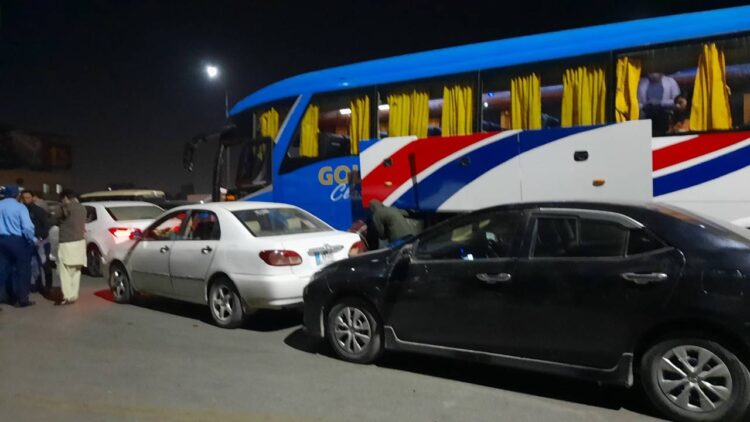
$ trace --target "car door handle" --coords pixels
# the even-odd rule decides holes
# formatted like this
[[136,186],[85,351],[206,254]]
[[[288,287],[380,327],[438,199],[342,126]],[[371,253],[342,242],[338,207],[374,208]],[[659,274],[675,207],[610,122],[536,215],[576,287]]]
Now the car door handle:
[[203,254],[207,254],[211,252],[212,252],[213,249],[209,246],[205,246],[205,247],[201,249],[201,253]]
[[637,285],[644,285],[657,282],[662,282],[668,279],[668,275],[664,273],[653,272],[651,273],[642,273],[626,272],[621,274],[621,277],[626,280],[632,282]]
[[169,246],[164,246],[159,249],[160,253],[165,253],[169,251],[170,250]]
[[511,274],[506,273],[490,274],[484,273],[476,274],[477,279],[489,285],[494,285],[500,283],[505,283],[510,282],[512,278]]

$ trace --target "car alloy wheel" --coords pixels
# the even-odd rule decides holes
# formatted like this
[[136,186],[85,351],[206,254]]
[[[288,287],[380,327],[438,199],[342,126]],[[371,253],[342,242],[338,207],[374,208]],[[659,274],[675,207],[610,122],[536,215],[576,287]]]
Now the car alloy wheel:
[[335,320],[334,337],[340,348],[353,355],[361,354],[370,344],[372,336],[372,327],[366,315],[361,310],[348,306],[341,309],[335,316]]
[[89,275],[93,277],[97,277],[101,276],[101,254],[96,246],[90,246],[87,251],[87,265],[86,270]]
[[128,276],[124,269],[118,265],[113,267],[112,271],[110,273],[110,289],[113,295],[114,300],[118,303],[128,303],[131,301],[132,293],[130,286],[130,281]]
[[363,299],[355,297],[346,297],[334,304],[328,313],[325,333],[328,341],[337,356],[344,360],[356,363],[372,363],[383,353],[382,331],[376,310],[370,303]]
[[689,411],[702,413],[716,410],[724,406],[732,396],[733,390],[732,376],[725,362],[715,354],[703,347],[688,345],[671,348],[662,355],[660,364],[653,369],[659,372],[656,375],[658,384],[663,394],[673,403],[680,408]]
[[220,279],[211,285],[209,292],[209,305],[212,317],[217,325],[224,328],[235,328],[240,326],[243,322],[245,318],[245,311],[243,308],[241,298],[230,281],[227,279]]
[[682,338],[667,338],[655,344],[644,353],[640,361],[641,381],[648,398],[669,420],[693,422],[728,422],[744,420],[750,406],[750,373],[742,360],[729,349],[717,341],[699,337],[684,337]]
[[214,290],[212,296],[212,309],[216,318],[222,321],[226,321],[231,320],[233,313],[234,300],[234,295],[228,286],[222,285],[215,289]]

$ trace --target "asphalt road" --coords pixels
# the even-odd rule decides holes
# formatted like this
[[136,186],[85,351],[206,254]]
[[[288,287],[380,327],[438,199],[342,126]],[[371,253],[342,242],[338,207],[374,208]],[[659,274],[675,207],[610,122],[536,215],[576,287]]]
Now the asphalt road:
[[207,308],[160,299],[147,300],[143,305],[118,305],[110,301],[104,280],[84,277],[80,301],[74,305],[58,307],[36,294],[34,307],[19,310],[3,305],[0,314],[0,420],[5,421],[266,421],[557,421],[654,421],[644,400],[626,390],[555,377],[408,354],[389,354],[377,365],[365,366],[346,363],[332,358],[326,348],[309,341],[300,329],[301,315],[293,311],[257,313],[242,329],[226,330],[212,326]]

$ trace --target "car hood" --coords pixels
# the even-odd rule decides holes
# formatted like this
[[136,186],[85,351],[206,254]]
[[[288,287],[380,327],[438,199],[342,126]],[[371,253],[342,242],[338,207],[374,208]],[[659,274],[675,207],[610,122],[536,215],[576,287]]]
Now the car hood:
[[346,282],[350,280],[355,280],[376,279],[384,276],[390,267],[391,258],[396,252],[391,249],[381,249],[364,253],[363,254],[334,263],[325,268],[326,273],[329,274],[330,281],[337,282]]

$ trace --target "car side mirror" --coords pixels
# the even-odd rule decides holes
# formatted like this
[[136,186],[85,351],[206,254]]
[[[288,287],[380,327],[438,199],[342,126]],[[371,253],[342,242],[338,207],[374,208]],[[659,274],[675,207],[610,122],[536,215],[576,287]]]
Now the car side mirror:
[[141,240],[143,237],[143,233],[141,229],[134,229],[130,234],[129,239],[134,240]]
[[413,258],[413,244],[407,244],[399,250],[394,258],[393,263],[391,267],[389,278],[394,279],[398,279],[402,278],[408,274],[409,267],[412,262]]

